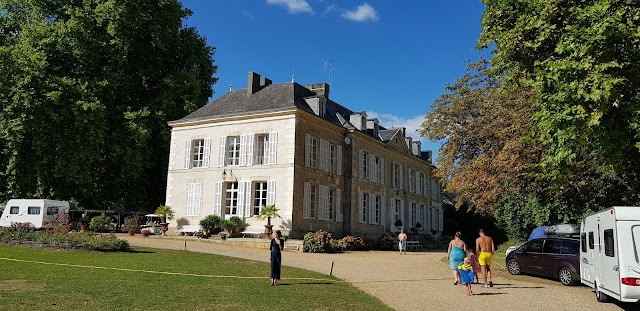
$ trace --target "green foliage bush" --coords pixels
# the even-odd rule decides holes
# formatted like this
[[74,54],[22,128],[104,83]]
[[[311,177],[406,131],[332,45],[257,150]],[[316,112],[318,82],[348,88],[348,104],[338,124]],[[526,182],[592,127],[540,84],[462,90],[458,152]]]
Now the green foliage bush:
[[206,228],[212,229],[213,228],[220,225],[221,220],[219,216],[217,215],[209,215],[205,217],[199,223],[201,227]]
[[118,239],[114,234],[104,235],[86,232],[68,232],[66,228],[55,229],[52,231],[42,231],[20,228],[10,228],[0,227],[0,243],[19,245],[27,245],[47,248],[88,250],[101,251],[127,251],[129,248],[128,242]]
[[331,233],[321,230],[320,231],[307,233],[304,237],[303,248],[303,252],[318,253],[334,253],[340,251],[337,241],[333,240]]
[[514,246],[518,246],[524,243],[523,241],[519,240],[509,240],[499,245],[495,253],[500,256],[506,256],[506,251],[509,247]]
[[322,230],[315,232],[310,232],[304,235],[303,250],[305,252],[318,253],[337,253],[347,251],[387,250],[393,250],[398,241],[395,233],[386,233],[375,239],[368,239],[348,235],[340,239],[334,239],[331,233]]
[[111,227],[112,219],[108,216],[104,215],[100,215],[92,218],[90,223],[89,226],[90,230],[97,232],[109,232]]

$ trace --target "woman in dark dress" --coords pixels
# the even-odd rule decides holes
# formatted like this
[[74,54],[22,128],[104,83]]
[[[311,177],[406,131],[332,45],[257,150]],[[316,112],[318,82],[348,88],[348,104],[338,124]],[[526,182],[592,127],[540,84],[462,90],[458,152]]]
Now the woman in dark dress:
[[271,255],[270,257],[271,261],[271,267],[270,271],[271,277],[271,286],[277,285],[275,280],[280,280],[281,264],[281,252],[284,248],[284,242],[282,239],[281,231],[277,230],[275,233],[275,237],[271,241],[270,247]]

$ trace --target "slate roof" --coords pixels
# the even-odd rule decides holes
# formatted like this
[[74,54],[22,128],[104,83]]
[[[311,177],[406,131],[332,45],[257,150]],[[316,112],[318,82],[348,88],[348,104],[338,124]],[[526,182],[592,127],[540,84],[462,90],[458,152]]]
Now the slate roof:
[[296,83],[285,83],[281,84],[274,84],[263,88],[251,95],[247,95],[247,89],[241,89],[232,91],[181,119],[172,122],[206,119],[213,117],[233,116],[250,114],[288,109],[297,107],[310,112],[313,112],[304,99],[306,97],[314,96],[315,93],[303,86]]
[[399,129],[391,129],[389,130],[379,130],[380,139],[385,142],[386,142],[390,141],[397,132],[401,130]]

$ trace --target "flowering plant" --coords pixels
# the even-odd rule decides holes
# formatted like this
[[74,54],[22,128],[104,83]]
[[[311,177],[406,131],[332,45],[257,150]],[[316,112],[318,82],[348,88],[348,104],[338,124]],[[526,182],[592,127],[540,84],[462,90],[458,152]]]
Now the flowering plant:
[[125,221],[122,228],[123,228],[123,232],[128,232],[132,230],[137,230],[139,227],[139,225],[136,218],[134,217],[130,217],[126,219],[125,220]]

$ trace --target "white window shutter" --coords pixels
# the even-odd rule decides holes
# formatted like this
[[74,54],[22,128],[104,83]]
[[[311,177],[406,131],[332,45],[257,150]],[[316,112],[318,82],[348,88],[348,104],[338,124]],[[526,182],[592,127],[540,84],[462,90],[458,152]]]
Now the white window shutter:
[[304,186],[304,190],[303,211],[303,218],[307,219],[311,218],[311,211],[310,207],[311,201],[310,187],[310,183],[305,181]]
[[309,134],[305,134],[305,165],[306,167],[310,167],[311,165],[311,138]]
[[444,209],[440,208],[438,210],[438,217],[439,223],[438,225],[439,231],[443,231],[443,210]]
[[223,167],[225,163],[226,142],[226,138],[225,136],[221,136],[220,138],[219,151],[218,165],[219,167]]
[[252,204],[251,200],[251,196],[253,189],[251,188],[252,184],[250,180],[246,182],[245,201],[244,216],[247,217],[251,217]]
[[335,205],[336,221],[337,222],[342,222],[343,218],[343,216],[341,208],[341,189],[336,189]]
[[319,169],[324,171],[326,170],[325,163],[325,150],[326,150],[325,146],[325,142],[327,142],[323,139],[320,139],[319,142],[318,162],[318,167]]
[[368,162],[367,160],[368,166],[368,177],[369,181],[375,181],[376,176],[376,172],[374,168],[375,164],[374,162],[375,156],[372,154],[368,154]]
[[385,226],[386,220],[386,212],[387,214],[386,207],[386,196],[381,196],[380,203],[380,225]]
[[215,188],[214,203],[214,214],[220,216],[222,216],[222,212],[221,207],[223,182],[216,182]]
[[400,200],[400,205],[399,209],[400,215],[400,220],[401,220],[403,224],[403,228],[407,227],[406,226],[405,217],[405,204],[403,200]]
[[237,210],[237,215],[241,216],[244,215],[245,197],[245,184],[247,184],[243,181],[239,182],[238,183],[238,198],[237,205],[238,203]]
[[278,133],[276,132],[270,132],[269,135],[269,147],[268,164],[277,164],[277,141]]
[[320,186],[319,189],[319,210],[318,219],[321,220],[327,220],[328,218],[328,187],[326,186]]
[[183,164],[183,168],[188,169],[191,167],[191,140],[186,140],[185,143],[185,155]]
[[[403,166],[401,165],[399,165],[399,189],[404,189],[403,180],[404,182],[403,175]],[[404,224],[404,221],[403,222]]]
[[396,183],[397,171],[396,167],[397,167],[395,162],[392,162],[392,183],[391,183],[394,188],[397,188],[398,186],[398,185],[394,183]]
[[[415,193],[421,194],[421,187],[419,180],[420,182],[420,173],[416,171],[415,174],[415,188],[416,186]],[[420,188],[418,188],[419,186]]]
[[267,197],[266,204],[269,205],[273,205],[275,204],[276,186],[276,181],[274,180],[268,180],[267,185]]
[[203,163],[203,167],[208,168],[210,164],[210,160],[211,142],[211,138],[206,138],[204,141],[204,148]]
[[396,204],[396,200],[393,198],[391,198],[390,203],[389,223],[389,228],[391,229],[395,227],[395,222]]
[[194,188],[193,183],[188,183],[187,196],[187,201],[186,214],[188,215],[192,215],[193,201],[193,196]]
[[197,183],[196,186],[196,208],[195,215],[200,216],[201,216],[202,198],[202,183]]
[[376,214],[375,209],[375,198],[376,196],[372,194],[370,194],[369,197],[369,205],[368,203],[369,209],[369,222],[370,224],[374,224],[376,223],[375,218]]
[[356,177],[364,178],[364,151],[362,150],[359,151],[359,157],[358,155],[359,161],[359,175]]
[[342,157],[342,147],[341,145],[337,145],[336,150],[337,172],[338,176],[343,174],[342,169],[343,158]]
[[251,166],[253,161],[253,147],[255,138],[253,134],[249,134],[247,135],[246,148],[246,158],[245,163],[247,166]]
[[380,179],[381,177],[380,183],[383,185],[385,185],[385,167],[384,158],[381,158],[380,167]]
[[364,213],[365,213],[365,210],[363,204],[363,193],[364,192],[360,191],[358,193],[358,211],[359,209],[358,217],[358,221],[359,223],[363,223],[363,215],[366,216]]
[[245,135],[241,135],[240,138],[240,152],[239,165],[242,166],[246,165],[246,150],[247,144],[246,139],[247,141],[247,136]]
[[415,188],[414,181],[414,173],[412,169],[410,167],[408,171],[409,172],[408,181],[408,190],[410,193],[414,192]]

